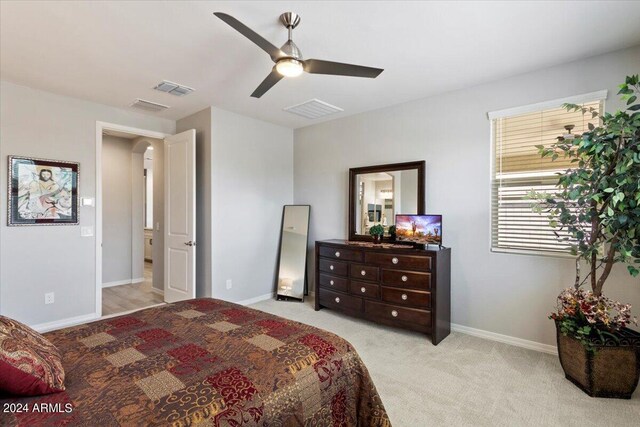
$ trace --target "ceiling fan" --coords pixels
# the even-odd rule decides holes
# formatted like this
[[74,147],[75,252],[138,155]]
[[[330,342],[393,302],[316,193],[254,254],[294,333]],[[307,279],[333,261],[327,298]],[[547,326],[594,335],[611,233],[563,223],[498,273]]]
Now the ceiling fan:
[[292,31],[300,22],[300,16],[292,12],[286,12],[280,15],[280,21],[288,30],[288,41],[278,48],[235,18],[225,13],[215,12],[216,16],[246,37],[270,55],[275,64],[271,72],[251,95],[252,97],[259,98],[284,77],[297,77],[304,71],[308,73],[374,78],[381,73],[383,69],[315,59],[303,59],[301,52],[292,39]]

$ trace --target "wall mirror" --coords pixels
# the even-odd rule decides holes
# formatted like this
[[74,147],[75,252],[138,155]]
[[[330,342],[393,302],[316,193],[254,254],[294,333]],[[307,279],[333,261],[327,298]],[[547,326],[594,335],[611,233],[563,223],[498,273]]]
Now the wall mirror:
[[306,268],[310,206],[308,205],[285,205],[283,211],[283,217],[281,231],[277,283],[277,299],[295,298],[303,301],[306,291],[307,282],[306,279]]
[[394,224],[396,214],[424,214],[425,208],[425,161],[412,162],[353,168],[349,169],[349,240],[372,240],[368,230],[375,225],[382,225],[385,231],[384,237],[389,236],[389,227]]

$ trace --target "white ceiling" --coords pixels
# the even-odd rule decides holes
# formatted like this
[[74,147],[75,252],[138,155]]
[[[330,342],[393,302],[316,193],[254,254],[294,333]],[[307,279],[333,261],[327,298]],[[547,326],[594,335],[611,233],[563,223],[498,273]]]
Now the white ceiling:
[[[177,120],[211,105],[284,126],[295,128],[412,100],[627,47],[640,43],[640,2],[579,1],[555,2],[390,2],[376,1],[310,2],[190,1],[0,2],[0,78],[16,83],[126,109],[136,97],[172,106],[168,111],[148,114]],[[282,80],[259,100],[249,96],[270,71],[273,64],[267,54],[212,14],[216,11],[229,13],[279,47],[286,39],[286,31],[277,20],[280,13],[287,11],[300,13],[302,20],[293,37],[305,57],[385,68],[377,79],[314,75]],[[298,104],[314,97],[340,107],[346,111],[312,121],[283,111],[284,107]],[[196,92],[182,98],[151,90],[163,79],[194,87]]]

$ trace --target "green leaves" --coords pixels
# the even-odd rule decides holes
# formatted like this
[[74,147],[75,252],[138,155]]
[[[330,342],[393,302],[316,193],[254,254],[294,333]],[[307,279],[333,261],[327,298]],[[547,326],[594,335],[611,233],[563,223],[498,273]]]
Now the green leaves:
[[[554,160],[560,157],[571,157],[571,169],[559,176],[556,191],[551,194],[532,194],[539,201],[533,211],[547,214],[550,226],[555,230],[564,231],[556,235],[569,242],[578,257],[590,263],[593,255],[598,267],[617,262],[627,263],[629,274],[637,278],[640,272],[640,76],[636,74],[626,78],[624,83],[619,86],[619,94],[626,105],[626,110],[613,113],[606,112],[600,116],[600,126],[589,124],[588,131],[573,139],[560,138],[549,146],[535,145],[541,157],[549,157]],[[600,113],[592,108],[588,109],[576,104],[566,104],[562,107],[570,111],[579,111],[588,116],[597,117]],[[600,280],[606,280],[606,274]]]

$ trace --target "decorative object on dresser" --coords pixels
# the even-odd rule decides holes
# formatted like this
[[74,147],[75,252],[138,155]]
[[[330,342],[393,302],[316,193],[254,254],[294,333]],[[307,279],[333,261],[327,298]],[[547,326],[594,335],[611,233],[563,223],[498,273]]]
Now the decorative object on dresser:
[[283,210],[278,265],[278,274],[276,286],[277,300],[293,298],[302,301],[307,293],[307,251],[310,214],[310,205],[284,205]]
[[372,241],[375,236],[371,231],[372,227],[380,226],[383,230],[383,240],[391,240],[391,227],[395,225],[394,221],[397,214],[423,214],[425,210],[425,161],[381,165],[353,168],[349,169],[349,240]]
[[369,231],[370,234],[373,238],[373,243],[377,244],[382,242],[382,237],[384,234],[384,229],[382,225],[378,224],[371,227]]
[[405,245],[389,244],[375,245],[371,243],[336,240],[316,241],[316,268],[315,275],[316,291],[315,310],[325,307],[338,310],[346,314],[371,320],[384,324],[424,332],[430,335],[435,346],[450,333],[450,259],[451,249],[430,250],[416,249]]

